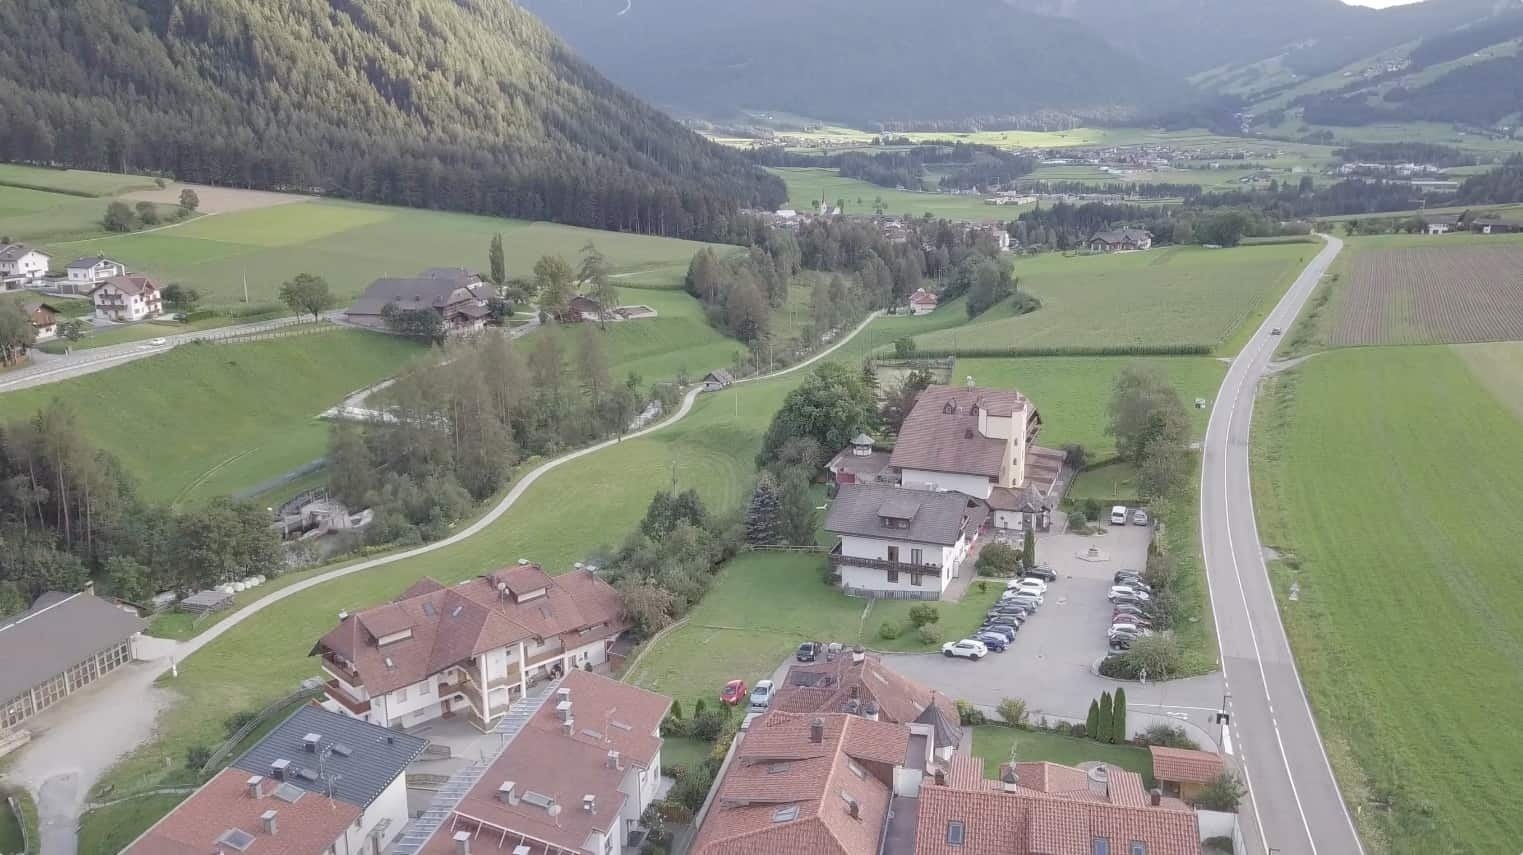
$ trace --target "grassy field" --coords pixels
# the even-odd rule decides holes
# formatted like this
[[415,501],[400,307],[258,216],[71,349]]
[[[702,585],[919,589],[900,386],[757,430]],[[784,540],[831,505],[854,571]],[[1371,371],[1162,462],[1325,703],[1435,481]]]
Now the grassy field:
[[252,302],[274,301],[280,284],[300,272],[324,275],[340,300],[348,300],[379,276],[409,276],[428,266],[486,267],[490,237],[502,233],[509,275],[525,275],[542,254],[561,254],[574,263],[584,245],[593,241],[618,273],[660,268],[682,271],[702,243],[470,215],[319,200],[203,217],[181,226],[152,233],[105,237],[45,248],[59,256],[104,253],[166,281],[177,281],[199,289],[208,305],[242,300],[245,276]]
[[1215,348],[1223,354],[1233,354],[1317,249],[1309,245],[1290,244],[1215,250],[1199,248],[1166,248],[1140,253],[1066,257],[1057,253],[1016,260],[1015,270],[1021,286],[1042,299],[1040,311],[1017,316],[1008,302],[995,307],[968,324],[917,337],[917,342],[925,348],[990,348],[1024,346],[1198,345]]
[[62,339],[54,339],[39,345],[39,349],[49,353],[61,354],[69,350],[79,350],[147,340],[182,333],[206,330],[241,322],[237,319],[221,315],[188,323],[184,323],[165,318],[98,329],[92,328],[83,339],[76,342]]
[[[45,245],[54,256],[52,263],[55,268],[61,268],[82,253],[73,251],[74,242],[81,239],[107,235],[101,223],[108,200],[6,185],[0,180],[0,234],[13,240]],[[157,205],[161,214],[166,216],[173,210],[173,206]]]
[[788,191],[788,205],[794,209],[807,212],[814,210],[816,202],[822,199],[833,205],[844,198],[846,214],[871,214],[874,208],[874,200],[880,198],[886,202],[886,213],[918,218],[929,212],[935,218],[978,221],[1014,219],[1024,207],[986,205],[979,196],[966,196],[927,192],[902,191],[840,176],[835,169],[817,168],[774,168],[769,170],[783,178]]
[[327,426],[313,418],[348,393],[390,375],[421,353],[421,347],[403,339],[356,331],[339,330],[318,334],[244,344],[183,346],[149,359],[36,388],[13,391],[0,397],[0,419],[26,418],[55,397],[71,402],[88,437],[102,449],[112,452],[137,479],[144,496],[157,501],[190,501],[223,494],[254,484],[321,456],[326,449]]
[[1000,764],[1010,761],[1013,742],[1016,759],[1021,762],[1045,761],[1070,766],[1092,761],[1104,762],[1108,765],[1142,774],[1146,787],[1153,787],[1151,754],[1145,749],[1126,745],[1111,745],[1088,739],[1078,739],[1042,731],[1018,730],[998,725],[983,725],[975,728],[973,734],[973,754],[984,760],[986,778],[997,778]]
[[[661,749],[661,763],[663,767],[682,766],[691,770],[702,764],[712,748],[712,743],[693,737],[666,737]],[[712,708],[717,699],[717,694],[715,698],[705,698],[705,705]],[[684,707],[684,714],[690,714],[690,709]]]
[[4,800],[0,797],[0,852],[9,853],[19,853],[24,851],[24,839],[20,819],[10,808]]
[[51,169],[14,164],[0,163],[0,185],[4,185],[56,191],[84,196],[101,197],[114,196],[136,190],[151,189],[157,185],[151,177],[68,169]]
[[150,795],[91,811],[82,816],[77,852],[93,855],[119,852],[184,799],[185,795],[159,794]]
[[[1256,512],[1265,543],[1284,555],[1270,567],[1302,676],[1342,787],[1372,852],[1509,852],[1523,833],[1523,813],[1498,807],[1513,802],[1523,773],[1523,716],[1515,701],[1523,692],[1523,611],[1516,608],[1516,557],[1523,548],[1523,530],[1514,524],[1523,494],[1523,343],[1347,349],[1326,352],[1273,382],[1256,412],[1254,474]],[[1291,583],[1300,585],[1297,603],[1284,598]]]

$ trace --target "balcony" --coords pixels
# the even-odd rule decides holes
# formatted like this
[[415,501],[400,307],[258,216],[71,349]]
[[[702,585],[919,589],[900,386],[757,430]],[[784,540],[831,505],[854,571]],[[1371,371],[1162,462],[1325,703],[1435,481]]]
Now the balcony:
[[335,677],[353,686],[363,686],[363,681],[358,671],[338,657],[331,653],[324,653],[321,658],[323,668]]
[[880,559],[852,557],[841,555],[839,543],[828,556],[831,568],[838,568],[845,566],[920,574],[939,575],[941,571],[940,565],[926,564],[918,564]]
[[344,690],[338,680],[329,680],[324,685],[327,696],[357,716],[363,716],[371,710],[371,702],[358,700]]

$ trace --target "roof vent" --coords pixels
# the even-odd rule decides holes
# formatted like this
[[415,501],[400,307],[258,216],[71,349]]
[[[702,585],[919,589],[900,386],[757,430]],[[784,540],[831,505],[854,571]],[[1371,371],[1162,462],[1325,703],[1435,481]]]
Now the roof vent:
[[530,562],[525,558],[519,558],[516,562],[518,566],[527,566]]
[[557,714],[562,722],[566,722],[571,721],[573,717],[572,712],[572,703],[568,700],[561,700],[555,707]]
[[810,742],[817,744],[822,744],[824,736],[824,719],[814,718],[810,725]]
[[591,813],[596,813],[596,798],[595,794],[585,794],[582,803],[584,811]]
[[1149,798],[1151,806],[1157,807],[1161,806],[1162,792],[1160,788],[1154,788],[1149,791]]
[[305,749],[308,753],[317,753],[321,738],[320,734],[316,733],[307,733],[303,738],[303,742]]
[[607,766],[616,770],[623,770],[621,755],[619,751],[614,750],[610,750],[607,755]]
[[255,775],[248,778],[246,783],[248,794],[251,798],[258,799],[262,797],[261,786],[263,780],[262,776]]
[[862,664],[865,660],[865,652],[863,648],[857,645],[852,652],[852,662],[855,664]]
[[454,846],[456,855],[470,855],[470,851],[471,832],[462,830],[455,832],[452,838],[454,842]]
[[261,824],[266,834],[274,835],[277,833],[277,810],[271,809],[261,813]]
[[344,621],[349,617],[349,613],[345,610],[340,610],[338,613],[338,618],[340,622]]
[[504,780],[497,790],[497,796],[498,800],[506,804],[515,805],[518,803],[518,797],[515,791],[516,782],[509,780]]
[[573,718],[566,718],[563,724],[563,731],[565,735],[569,737],[575,735],[575,723]]
[[965,429],[964,438],[966,439],[970,439],[974,438],[974,431],[970,428]]
[[280,758],[273,761],[271,765],[271,776],[277,780],[284,781],[290,766],[290,761],[284,758]]

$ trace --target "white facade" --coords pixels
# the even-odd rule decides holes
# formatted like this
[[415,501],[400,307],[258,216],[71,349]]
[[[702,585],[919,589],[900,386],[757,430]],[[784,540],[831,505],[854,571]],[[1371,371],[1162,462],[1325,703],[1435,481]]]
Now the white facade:
[[137,321],[159,315],[162,310],[162,303],[157,288],[145,288],[134,294],[129,294],[108,282],[95,288],[91,295],[97,318],[118,321]]
[[42,278],[47,274],[50,261],[50,256],[35,249],[31,249],[13,259],[0,259],[0,276],[20,278],[27,280],[32,280]]
[[76,262],[70,265],[67,270],[67,283],[77,291],[82,288],[90,288],[114,276],[125,275],[127,271],[124,266],[113,260],[106,258],[98,258],[90,266],[82,266],[80,262]]
[[336,844],[336,855],[381,855],[389,844],[398,836],[409,819],[407,800],[406,775],[397,776],[369,806],[363,810],[357,823],[349,825],[343,839]]
[[[852,535],[842,535],[840,549],[841,560],[837,568],[844,588],[862,591],[896,591],[941,594],[956,575],[958,566],[969,551],[972,540],[965,535],[954,545],[946,545]],[[850,564],[851,557],[905,565],[899,569],[891,569],[881,566],[854,566]],[[922,572],[914,572],[913,567],[922,567]]]
[[995,485],[992,479],[981,475],[939,472],[906,468],[901,471],[900,485],[908,489],[935,491],[957,491],[979,499],[987,499]]

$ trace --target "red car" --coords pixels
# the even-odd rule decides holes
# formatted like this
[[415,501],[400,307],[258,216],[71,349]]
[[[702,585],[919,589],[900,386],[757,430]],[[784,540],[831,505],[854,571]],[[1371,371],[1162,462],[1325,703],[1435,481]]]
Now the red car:
[[726,684],[720,695],[720,700],[723,704],[734,706],[748,699],[748,690],[744,681],[737,679]]

